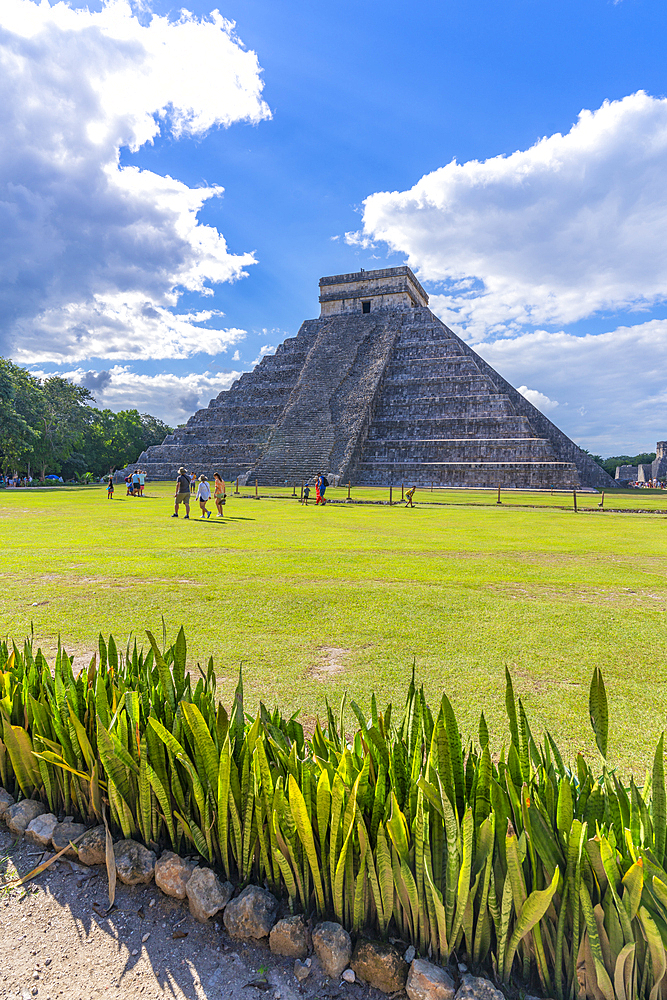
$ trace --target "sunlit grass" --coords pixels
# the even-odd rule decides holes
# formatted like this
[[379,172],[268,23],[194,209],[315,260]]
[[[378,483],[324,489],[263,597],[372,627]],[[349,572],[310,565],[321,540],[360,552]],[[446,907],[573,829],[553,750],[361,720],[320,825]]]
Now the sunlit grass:
[[[228,699],[241,660],[250,701],[280,702],[285,710],[301,706],[306,717],[322,711],[325,696],[337,703],[345,687],[363,705],[374,689],[381,701],[402,699],[413,660],[432,702],[445,687],[465,727],[475,727],[482,706],[492,727],[498,727],[503,709],[504,665],[509,664],[537,732],[545,725],[571,749],[590,746],[586,691],[594,665],[604,668],[612,714],[612,754],[627,762],[646,761],[664,724],[665,644],[663,623],[667,606],[665,526],[661,516],[598,513],[599,494],[578,494],[578,505],[596,508],[574,515],[571,494],[502,492],[500,507],[491,491],[416,491],[417,507],[333,504],[303,507],[291,497],[292,490],[259,489],[260,501],[253,501],[254,485],[227,502],[224,521],[171,520],[171,484],[155,484],[144,499],[125,498],[122,487],[110,503],[102,489],[0,492],[0,538],[4,554],[0,610],[3,632],[20,640],[32,627],[44,649],[54,650],[59,632],[79,663],[88,662],[100,630],[123,639],[148,627],[161,634],[163,614],[171,636],[184,623],[193,665],[212,654]],[[667,510],[667,496],[657,491],[615,491],[605,496],[605,506]],[[363,490],[352,488],[352,497],[388,500],[388,489]],[[347,489],[329,489],[328,496],[345,500]]]

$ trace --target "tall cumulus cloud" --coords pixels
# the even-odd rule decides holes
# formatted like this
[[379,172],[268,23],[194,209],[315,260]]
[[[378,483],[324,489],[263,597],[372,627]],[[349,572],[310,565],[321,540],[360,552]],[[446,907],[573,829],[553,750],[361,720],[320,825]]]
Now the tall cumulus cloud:
[[204,201],[222,194],[220,186],[191,187],[173,178],[119,163],[122,147],[135,151],[165,132],[176,138],[202,136],[211,128],[243,121],[256,123],[271,115],[262,95],[261,70],[254,52],[246,50],[229,22],[216,12],[201,20],[183,10],[177,20],[152,15],[142,24],[125,0],[107,0],[100,12],[73,9],[63,2],[3,0],[0,10],[0,348],[20,362],[74,362],[93,356],[114,359],[183,358],[203,348],[212,354],[238,341],[244,332],[209,329],[202,338],[202,326],[217,314],[210,311],[179,313],[177,306],[182,290],[211,294],[210,284],[236,280],[254,260],[252,253],[231,254],[221,233],[197,221]]
[[[453,162],[424,176],[410,190],[374,193],[364,201],[362,231],[346,234],[348,243],[366,246],[382,243],[403,254],[422,280],[432,283],[431,308],[456,329],[494,366],[581,445],[604,454],[639,451],[667,436],[665,421],[667,322],[658,317],[627,326],[628,312],[649,313],[667,299],[667,101],[639,92],[591,111],[583,110],[569,132],[543,138],[527,149],[481,161]],[[567,326],[596,315],[607,318],[607,331],[579,336]]]
[[347,235],[349,242],[380,241],[401,252],[423,280],[442,283],[440,295],[434,295],[434,305],[455,318],[473,340],[495,333],[507,335],[525,325],[568,324],[600,311],[647,307],[667,298],[667,184],[667,101],[639,92],[620,101],[606,102],[595,112],[583,110],[570,132],[541,139],[528,149],[482,161],[453,162],[423,177],[408,191],[375,193],[364,201],[362,233]]

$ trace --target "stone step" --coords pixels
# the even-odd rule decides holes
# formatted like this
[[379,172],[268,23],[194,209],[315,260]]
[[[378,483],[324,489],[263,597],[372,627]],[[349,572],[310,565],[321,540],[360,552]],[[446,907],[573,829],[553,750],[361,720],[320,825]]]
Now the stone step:
[[547,439],[531,438],[507,439],[499,438],[483,440],[468,439],[412,440],[408,442],[367,442],[362,454],[362,462],[436,462],[499,461],[508,459],[512,462],[554,461],[553,451]]
[[572,488],[580,484],[575,466],[568,463],[550,462],[470,462],[448,463],[388,463],[359,463],[359,482],[368,485],[421,485],[427,487],[432,483],[439,486],[493,488],[499,486],[507,488]]
[[367,441],[395,438],[406,441],[430,438],[519,437],[534,437],[535,435],[526,417],[514,415],[504,416],[454,417],[443,417],[439,415],[430,419],[422,417],[411,420],[398,419],[394,416],[375,417],[368,434]]
[[397,405],[391,401],[383,399],[378,403],[374,419],[391,418],[396,419],[397,412],[406,420],[432,419],[440,417],[443,412],[452,417],[496,417],[501,415],[514,416],[513,408],[507,396],[503,394],[488,393],[480,394],[437,396],[414,398]]

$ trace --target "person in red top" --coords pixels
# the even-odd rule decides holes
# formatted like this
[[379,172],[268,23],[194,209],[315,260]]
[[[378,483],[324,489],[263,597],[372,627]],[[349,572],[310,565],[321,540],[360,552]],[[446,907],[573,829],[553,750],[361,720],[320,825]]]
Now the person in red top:
[[190,509],[190,479],[185,469],[182,466],[178,471],[178,477],[176,482],[175,497],[175,510],[171,517],[179,517],[178,510],[181,502],[185,504],[186,513],[184,519],[189,519]]

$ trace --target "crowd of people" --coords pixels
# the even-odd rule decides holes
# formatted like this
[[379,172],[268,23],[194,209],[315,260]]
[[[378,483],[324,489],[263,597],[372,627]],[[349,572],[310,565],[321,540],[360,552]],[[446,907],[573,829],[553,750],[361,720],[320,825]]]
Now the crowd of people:
[[[144,470],[136,470],[132,473],[128,473],[124,480],[126,487],[126,496],[142,497],[144,493],[147,472]],[[113,475],[111,474],[108,479],[107,492],[109,500],[113,498]]]
[[212,513],[207,506],[212,497],[220,519],[224,516],[224,506],[226,502],[226,489],[224,480],[218,472],[214,473],[213,493],[206,475],[189,474],[184,467],[179,467],[174,498],[174,513],[170,516],[179,518],[179,508],[182,503],[185,509],[184,519],[190,519],[190,499],[193,494],[200,507],[200,519],[210,519]]
[[0,487],[15,488],[24,488],[30,486],[33,482],[33,478],[31,475],[27,476],[19,476],[17,472],[12,476],[8,475],[6,476],[0,475]]
[[648,489],[667,489],[667,482],[656,479],[652,479],[647,481],[638,481],[630,482],[628,485],[633,488]]

